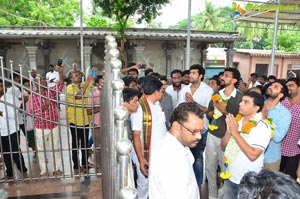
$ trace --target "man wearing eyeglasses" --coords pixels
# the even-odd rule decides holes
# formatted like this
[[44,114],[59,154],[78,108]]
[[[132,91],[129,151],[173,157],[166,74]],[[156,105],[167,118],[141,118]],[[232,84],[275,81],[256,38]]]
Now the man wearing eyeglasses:
[[149,198],[172,199],[177,198],[200,199],[197,183],[193,169],[194,158],[189,148],[193,148],[198,144],[202,137],[202,133],[206,131],[204,128],[204,114],[196,103],[188,103],[186,102],[179,105],[174,111],[171,118],[171,127],[169,133],[157,144],[152,153],[149,175]]
[[210,124],[215,126],[217,128],[208,128],[209,133],[208,133],[206,142],[205,161],[205,172],[208,182],[209,195],[209,199],[216,199],[221,197],[221,193],[222,192],[218,193],[217,180],[217,169],[219,164],[222,172],[224,165],[224,153],[221,148],[221,138],[225,135],[226,129],[226,125],[225,121],[226,115],[231,114],[235,116],[238,112],[239,108],[239,104],[241,100],[243,95],[237,88],[239,81],[241,77],[239,70],[232,68],[226,68],[221,76],[221,83],[225,87],[216,93],[220,96],[220,100],[216,101],[211,101],[207,111],[207,115],[210,120]]

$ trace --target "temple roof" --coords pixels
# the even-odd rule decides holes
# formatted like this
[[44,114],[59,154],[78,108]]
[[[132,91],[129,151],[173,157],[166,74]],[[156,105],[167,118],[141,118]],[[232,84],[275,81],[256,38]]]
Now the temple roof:
[[[80,33],[80,27],[22,27],[2,26],[0,33],[0,39],[11,39],[20,38],[24,39],[28,38],[41,39],[79,39]],[[160,29],[130,28],[125,31],[126,39],[134,39],[157,40],[186,40],[187,35],[186,30]],[[190,36],[192,41],[199,41],[205,43],[215,43],[228,42],[243,41],[243,38],[239,36],[237,32],[227,32],[205,31],[196,31],[192,30]],[[115,36],[117,35],[116,31],[108,28],[88,28],[84,27],[83,30],[83,37],[91,39],[104,39],[105,36],[111,34]]]
[[[236,52],[237,53],[249,54],[250,56],[259,57],[271,57],[271,50],[265,50],[247,49],[237,49]],[[300,58],[300,53],[294,53],[282,51],[276,51],[275,53],[275,57],[286,58]]]

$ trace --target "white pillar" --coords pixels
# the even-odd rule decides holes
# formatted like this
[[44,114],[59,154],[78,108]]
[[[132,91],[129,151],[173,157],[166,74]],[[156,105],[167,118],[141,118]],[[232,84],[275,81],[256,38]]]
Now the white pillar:
[[84,56],[83,61],[84,71],[87,67],[91,67],[91,56],[92,46],[83,46],[83,58]]
[[33,69],[37,70],[36,69],[36,64],[37,66],[36,59],[36,52],[38,48],[37,46],[25,46],[25,47],[27,50],[29,61],[30,70]]

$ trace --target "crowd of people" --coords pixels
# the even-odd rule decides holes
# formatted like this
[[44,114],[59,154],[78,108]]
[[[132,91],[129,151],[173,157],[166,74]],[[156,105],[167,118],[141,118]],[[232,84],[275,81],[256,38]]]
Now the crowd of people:
[[[28,172],[21,149],[21,143],[20,132],[21,130],[26,138],[28,148],[31,148],[34,153],[33,158],[33,163],[38,163],[40,177],[46,177],[51,175],[60,177],[63,173],[62,150],[61,146],[63,141],[61,139],[62,133],[59,118],[60,101],[59,96],[65,89],[66,97],[66,105],[67,121],[71,136],[71,144],[73,167],[73,174],[85,173],[91,168],[96,167],[98,173],[100,170],[100,90],[102,88],[104,79],[102,75],[97,75],[95,78],[88,74],[86,81],[83,83],[84,74],[77,69],[77,64],[74,63],[72,69],[64,76],[64,65],[55,66],[51,64],[49,66],[49,72],[46,73],[45,77],[38,75],[34,68],[30,73],[29,77],[23,76],[17,71],[13,71],[9,80],[0,80],[0,87],[1,100],[0,105],[0,119],[1,147],[3,154],[1,167],[5,164],[4,175],[7,180],[13,179],[20,175],[16,175],[13,170],[14,162],[17,167],[22,177],[28,177]],[[94,144],[95,154],[94,163],[89,162],[90,150],[92,144]],[[52,165],[50,166],[47,159],[53,157]],[[90,130],[94,131],[91,137],[89,134]],[[78,156],[81,150],[81,160]],[[11,80],[11,86],[7,85]],[[65,82],[69,83],[65,88]],[[92,114],[93,120],[89,119]],[[52,156],[48,156],[50,151]]]
[[[200,198],[202,183],[207,180],[209,199],[222,198],[226,199],[241,198],[266,198],[272,194],[272,198],[279,198],[283,193],[279,192],[276,184],[268,184],[269,180],[262,175],[271,176],[287,186],[291,184],[291,190],[285,189],[291,198],[300,198],[300,187],[295,181],[300,178],[300,123],[300,78],[292,76],[285,79],[278,79],[274,76],[265,76],[252,73],[248,83],[244,82],[238,69],[234,68],[225,68],[223,72],[206,80],[204,68],[198,64],[192,65],[189,70],[183,71],[176,69],[171,72],[170,79],[154,71],[150,65],[132,63],[121,70],[125,87],[123,91],[124,104],[129,114],[126,123],[127,134],[133,145],[131,156],[136,175],[135,180],[139,198],[184,198],[195,199]],[[27,87],[22,85],[17,73],[12,75],[13,85],[5,92],[3,88],[3,81],[0,82],[1,103],[0,101],[1,140],[7,179],[13,178],[12,165],[13,161],[25,178],[28,172],[20,148],[20,128],[26,136],[28,144],[37,155],[41,176],[49,176],[45,149],[50,146],[54,154],[53,176],[62,175],[62,163],[59,151],[61,141],[60,137],[58,116],[59,102],[58,94],[66,89],[67,121],[70,129],[73,169],[74,174],[87,172],[91,167],[100,168],[100,95],[104,76],[87,75],[85,82],[84,75],[74,63],[73,69],[64,76],[64,66],[49,65],[49,74],[44,78],[32,71],[29,81],[23,79],[22,83],[29,83]],[[94,144],[97,149],[95,165],[89,162],[89,130],[92,126]],[[22,114],[9,114],[13,109],[24,110]],[[34,114],[27,114],[23,126],[21,122],[25,112]],[[65,78],[70,83],[64,89]],[[286,179],[282,182],[280,176]],[[78,156],[81,151],[81,160]],[[144,70],[144,75],[139,74]],[[251,197],[246,195],[251,192]]]
[[[255,197],[246,196],[245,191],[249,190],[248,175],[259,175],[262,169],[274,176],[286,176],[286,186],[291,185],[291,190],[284,190],[291,193],[289,198],[300,198],[300,189],[296,181],[300,176],[299,158],[300,154],[300,147],[298,143],[300,139],[300,79],[296,77],[290,77],[286,79],[278,79],[272,75],[268,77],[252,73],[251,77],[247,83],[243,81],[238,69],[232,68],[227,68],[221,73],[205,80],[205,69],[199,64],[192,65],[188,71],[173,70],[170,75],[171,84],[169,86],[167,78],[153,71],[150,66],[145,68],[145,76],[139,78],[141,65],[133,63],[121,71],[126,75],[123,79],[125,84],[124,97],[126,92],[136,90],[139,97],[139,105],[136,112],[131,111],[127,124],[129,137],[132,141],[134,149],[131,155],[136,171],[136,185],[140,198],[200,198],[202,183],[206,180],[208,187],[208,194],[210,199],[219,198],[229,199],[238,198],[267,198],[269,193],[274,198],[280,198],[284,194],[277,192],[276,187],[280,185],[270,185],[268,193],[261,190],[264,188],[257,188]],[[269,186],[264,184],[258,186]]]

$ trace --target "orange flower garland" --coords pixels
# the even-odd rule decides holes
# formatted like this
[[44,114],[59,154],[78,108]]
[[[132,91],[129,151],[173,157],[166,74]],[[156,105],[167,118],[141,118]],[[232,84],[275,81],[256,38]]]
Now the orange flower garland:
[[[218,128],[217,124],[216,126],[216,121],[222,114],[219,110],[215,110],[213,115],[213,119],[211,123],[211,124],[208,125],[208,129],[212,131],[217,130]],[[223,99],[221,95],[220,94],[216,94],[212,96],[211,99],[213,102],[217,102],[221,103],[225,105],[228,103],[228,100]]]
[[[250,120],[242,127],[241,132],[242,133],[249,134],[250,130],[254,127],[256,126],[257,121],[252,119]],[[271,139],[274,135],[275,131],[275,125],[272,120],[271,118],[267,118],[263,120],[265,121],[265,122],[270,125],[271,129]],[[243,116],[241,114],[237,114],[235,118],[238,123],[242,118]]]
[[[233,146],[232,144],[230,149],[228,149],[228,153],[224,158],[224,167],[225,169],[222,173],[221,171],[220,177],[225,180],[229,179],[231,177],[231,173],[228,171],[228,167],[235,158],[234,157],[238,154],[233,153]],[[241,136],[246,136],[250,133],[251,129],[255,127],[258,121],[260,121],[261,117],[257,118],[258,117],[254,116],[248,122],[242,126],[241,131],[244,135]],[[264,119],[264,121],[271,126],[271,139],[274,135],[276,125],[273,123],[271,118]],[[243,117],[241,114],[237,114],[235,118],[238,123]],[[227,152],[227,148],[226,150],[225,154]]]

